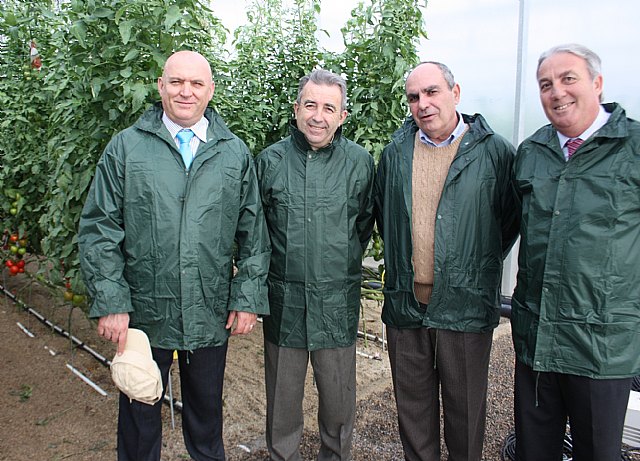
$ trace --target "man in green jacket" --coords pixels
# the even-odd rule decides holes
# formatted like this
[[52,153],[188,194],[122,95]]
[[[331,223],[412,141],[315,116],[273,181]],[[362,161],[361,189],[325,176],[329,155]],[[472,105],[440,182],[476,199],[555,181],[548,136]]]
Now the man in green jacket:
[[571,422],[574,460],[614,461],[620,459],[621,437],[632,377],[640,373],[640,124],[626,117],[623,109],[617,104],[601,104],[603,85],[599,57],[584,46],[572,44],[555,47],[542,54],[538,61],[537,78],[542,106],[551,124],[541,128],[519,146],[514,169],[515,185],[522,204],[521,238],[517,284],[513,295],[511,320],[516,357],[515,386],[515,418],[517,460],[560,459],[567,419]]
[[268,280],[271,315],[264,320],[265,350],[265,373],[267,404],[267,444],[271,460],[301,461],[299,444],[303,428],[302,406],[305,380],[309,358],[312,365],[319,398],[319,424],[321,445],[317,460],[350,460],[355,414],[355,345],[360,307],[362,257],[371,235],[373,224],[371,195],[374,177],[374,160],[366,150],[341,135],[341,126],[346,117],[346,84],[343,78],[319,68],[301,79],[289,136],[264,150],[257,158],[257,172],[272,248],[272,256]]
[[[118,354],[123,352],[129,327],[140,329],[148,335],[165,389],[175,349],[178,353],[183,409],[183,432],[187,449],[194,460],[225,460],[222,436],[222,390],[228,338],[229,334],[246,334],[252,330],[258,314],[268,314],[266,280],[270,255],[269,243],[252,158],[245,144],[230,132],[220,117],[207,107],[215,89],[210,66],[204,57],[195,52],[183,51],[169,56],[158,84],[162,102],[149,109],[133,126],[119,133],[111,140],[100,159],[82,214],[79,230],[81,266],[92,301],[90,316],[98,319],[98,334],[118,344]],[[118,460],[159,460],[161,445],[161,401],[151,406],[128,398],[121,392],[118,428]]]
[[439,62],[425,62],[417,66],[407,77],[405,88],[412,117],[395,133],[392,142],[384,149],[378,168],[374,191],[376,220],[384,243],[385,281],[382,319],[387,326],[389,354],[398,413],[400,435],[406,461],[440,460],[440,392],[443,406],[445,441],[451,461],[480,461],[482,454],[485,423],[488,370],[493,330],[499,322],[500,286],[503,260],[514,242],[518,229],[515,199],[510,180],[514,149],[506,140],[493,132],[480,114],[469,116],[456,112],[461,90],[448,67]]

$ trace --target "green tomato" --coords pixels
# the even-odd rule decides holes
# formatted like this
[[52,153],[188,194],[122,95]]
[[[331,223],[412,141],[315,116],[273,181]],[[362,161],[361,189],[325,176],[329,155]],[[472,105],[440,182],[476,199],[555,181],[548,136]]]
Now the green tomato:
[[77,306],[78,305],[82,304],[85,298],[83,295],[75,294],[74,294],[72,298],[72,303]]

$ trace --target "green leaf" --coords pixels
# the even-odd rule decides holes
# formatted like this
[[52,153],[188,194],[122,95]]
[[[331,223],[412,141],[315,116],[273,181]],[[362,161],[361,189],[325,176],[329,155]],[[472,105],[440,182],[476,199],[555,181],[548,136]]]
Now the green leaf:
[[145,102],[149,92],[147,85],[140,82],[137,82],[133,87],[132,91],[133,93],[133,111],[136,112],[142,108]]
[[85,40],[87,32],[87,27],[83,20],[78,20],[71,26],[70,31],[73,36],[77,39],[81,47],[86,48]]
[[119,27],[118,25],[120,35],[122,42],[125,45],[130,42],[132,30],[134,24],[133,21],[127,20],[129,21],[124,21],[120,22]]
[[138,57],[139,53],[140,53],[138,49],[131,49],[125,56],[123,60],[123,62],[127,62],[134,59]]
[[169,30],[182,18],[182,14],[180,10],[177,6],[173,5],[167,10],[164,23],[165,30]]
[[130,77],[132,75],[132,71],[131,67],[126,67],[126,68],[121,70],[119,73],[121,77],[125,78],[125,79]]
[[9,26],[15,26],[17,25],[17,21],[16,16],[11,12],[9,12],[4,15],[5,23]]
[[113,10],[107,8],[101,7],[99,8],[98,8],[93,12],[93,16],[99,18],[106,18],[110,17],[114,14]]

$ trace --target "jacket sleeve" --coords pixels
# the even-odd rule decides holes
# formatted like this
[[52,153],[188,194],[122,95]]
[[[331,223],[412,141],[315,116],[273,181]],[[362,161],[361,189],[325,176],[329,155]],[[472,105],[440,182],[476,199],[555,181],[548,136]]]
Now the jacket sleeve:
[[235,236],[235,242],[237,246],[236,261],[238,271],[232,282],[230,310],[252,312],[262,315],[269,315],[266,279],[268,274],[271,252],[270,243],[262,206],[254,163],[248,150],[244,144],[243,154],[245,158],[245,168],[242,181],[239,213]]
[[133,311],[130,295],[130,288],[124,277],[125,260],[121,247],[125,237],[123,220],[124,163],[121,152],[117,150],[117,140],[112,140],[105,150],[97,165],[96,172],[81,214],[78,233],[78,238],[81,269],[89,295],[92,300],[89,316],[94,318],[116,313],[124,313]]
[[386,185],[385,186],[386,176],[386,164],[389,146],[387,146],[380,157],[378,164],[374,182],[373,193],[373,199],[374,205],[373,212],[378,232],[384,242],[384,232],[383,213],[385,196],[384,196]]
[[501,153],[502,160],[498,178],[500,191],[500,202],[502,241],[503,258],[505,259],[514,244],[519,232],[520,222],[520,216],[516,193],[512,179],[512,174],[515,155],[515,149],[508,141],[501,139],[503,146]]
[[364,189],[360,205],[360,211],[356,221],[356,226],[363,253],[364,253],[372,234],[374,224],[373,205],[373,190],[375,175],[375,164],[372,156],[370,154],[366,164],[367,175],[366,173],[366,185]]

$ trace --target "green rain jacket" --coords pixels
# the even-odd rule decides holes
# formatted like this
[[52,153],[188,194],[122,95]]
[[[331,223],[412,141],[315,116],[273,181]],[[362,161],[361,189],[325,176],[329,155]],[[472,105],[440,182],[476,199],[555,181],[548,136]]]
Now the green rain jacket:
[[522,202],[521,240],[517,284],[512,301],[512,330],[517,359],[537,371],[556,372],[595,378],[623,378],[640,374],[640,123],[627,118],[623,109],[616,104],[604,104],[605,110],[611,113],[609,121],[581,145],[569,161],[565,161],[555,129],[550,125],[543,127],[522,143],[518,150],[514,170],[515,183]]
[[[192,350],[225,344],[229,334],[225,326],[230,310],[268,314],[266,280],[270,255],[268,238],[252,158],[245,144],[230,132],[220,117],[210,108],[204,114],[210,122],[205,143],[201,143],[190,170],[186,171],[179,151],[162,121],[162,107],[158,104],[142,115],[135,125],[119,133],[111,140],[100,159],[80,220],[79,239],[81,266],[92,301],[90,317],[100,317],[115,313],[130,313],[130,326],[147,332],[152,346],[167,349]],[[232,278],[234,257],[238,272]]]
[[372,232],[373,223],[371,195],[374,177],[374,160],[366,150],[342,136],[340,127],[331,144],[315,152],[292,121],[290,128],[291,135],[267,148],[256,159],[258,179],[272,246],[272,254],[268,283],[271,315],[264,320],[264,333],[267,340],[279,346],[314,350],[349,346],[355,343],[360,307],[362,258]]
[[413,328],[426,327],[465,332],[478,333],[490,331],[497,326],[500,316],[500,299],[499,292],[503,261],[517,236],[518,220],[515,197],[510,179],[515,149],[510,143],[492,131],[481,115],[463,115],[463,120],[469,127],[451,164],[443,189],[436,215],[434,258],[434,285],[430,303],[423,310],[414,295],[414,273],[412,259],[412,166],[415,137],[418,127],[411,117],[395,134],[391,143],[385,147],[378,168],[374,192],[376,221],[384,243],[385,280],[382,318],[385,324],[398,328]]

